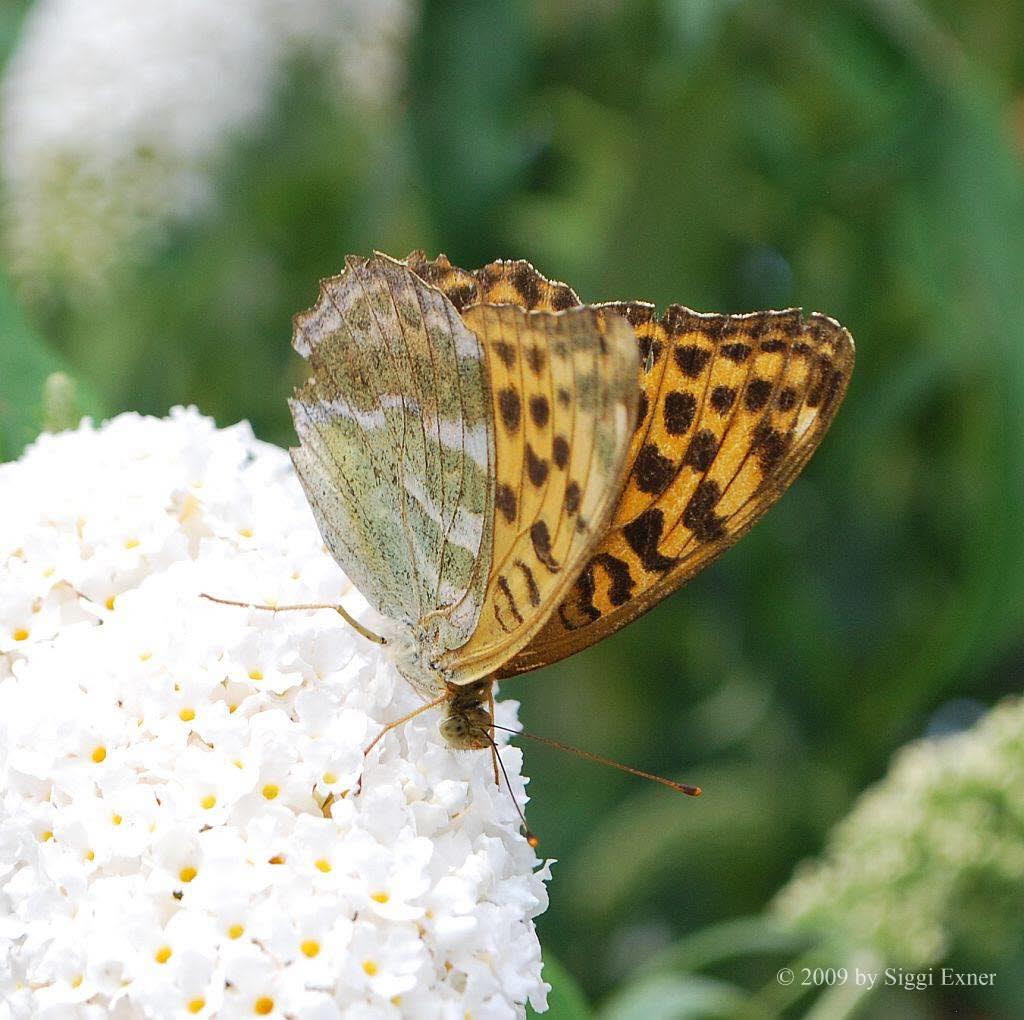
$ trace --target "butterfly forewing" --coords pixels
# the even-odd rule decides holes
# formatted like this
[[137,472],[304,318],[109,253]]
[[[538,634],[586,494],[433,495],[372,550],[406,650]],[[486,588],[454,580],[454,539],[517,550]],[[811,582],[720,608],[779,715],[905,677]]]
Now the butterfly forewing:
[[640,396],[627,476],[609,528],[565,600],[534,640],[501,670],[510,676],[560,659],[613,632],[669,594],[728,548],[776,501],[814,451],[836,412],[853,366],[854,348],[848,332],[823,315],[802,316],[798,310],[737,316],[702,315],[675,305],[658,321],[648,305],[607,305],[625,315],[634,326],[640,351]]
[[312,377],[297,392],[291,406],[301,446],[291,454],[327,545],[346,573],[380,613],[411,626],[434,613],[437,623],[439,652],[464,644],[474,630],[481,611],[491,553],[493,506],[493,426],[482,347],[446,298],[403,265],[379,255],[371,260],[348,259],[345,273],[323,283],[316,306],[295,318],[294,348],[311,362]]
[[608,525],[624,473],[626,453],[636,414],[636,343],[628,323],[612,311],[577,307],[558,314],[527,312],[511,304],[475,304],[462,314],[466,323],[479,338],[486,353],[494,411],[495,467],[495,513],[492,568],[478,625],[469,642],[444,660],[460,683],[497,670],[543,625],[567,591]]

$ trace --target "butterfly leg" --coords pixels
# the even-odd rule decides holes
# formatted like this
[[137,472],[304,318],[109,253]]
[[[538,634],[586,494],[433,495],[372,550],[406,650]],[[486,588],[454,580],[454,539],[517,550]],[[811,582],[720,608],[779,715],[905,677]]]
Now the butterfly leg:
[[[371,742],[366,747],[363,752],[364,762],[366,757],[377,744],[389,731],[398,727],[420,714],[445,702],[448,698],[447,691],[446,694],[430,702],[425,704],[384,726]],[[361,772],[355,788],[356,796],[361,792],[362,784],[362,776]]]
[[[496,785],[500,787],[498,755],[496,744],[492,739],[490,746],[494,779]],[[495,704],[492,684],[489,688],[488,693],[488,705],[490,718],[493,723],[495,708]]]
[[222,605],[263,610],[274,612],[306,610],[331,609],[338,613],[350,626],[367,639],[382,646],[387,643],[386,639],[367,629],[347,612],[341,605],[333,604],[318,604],[270,605],[252,603],[226,599],[218,597],[205,593],[201,593],[200,597]]

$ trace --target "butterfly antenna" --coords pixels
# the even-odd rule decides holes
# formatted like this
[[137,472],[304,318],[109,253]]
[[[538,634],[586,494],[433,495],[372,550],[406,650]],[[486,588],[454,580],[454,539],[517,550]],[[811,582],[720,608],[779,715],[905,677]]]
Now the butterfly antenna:
[[[536,848],[539,844],[539,840],[528,826],[523,812],[513,792],[507,771],[500,755],[499,750],[492,736],[484,730],[480,730],[489,742],[495,753],[495,758],[504,777],[506,786],[513,803],[520,818],[525,837],[531,847]],[[501,729],[505,727],[495,727]]]
[[635,776],[653,781],[686,795],[694,797],[700,796],[702,792],[700,787],[679,783],[623,764],[573,746],[564,744],[551,739],[520,730],[515,730],[494,724],[494,728],[503,730],[545,744],[558,750],[574,754],[597,763],[617,769]]
[[354,629],[366,639],[380,645],[387,645],[385,638],[369,630],[347,612],[342,606],[335,604],[305,604],[283,605],[256,604],[217,597],[206,593],[200,593],[200,597],[219,604],[237,607],[263,610],[273,612],[328,609],[334,610]]

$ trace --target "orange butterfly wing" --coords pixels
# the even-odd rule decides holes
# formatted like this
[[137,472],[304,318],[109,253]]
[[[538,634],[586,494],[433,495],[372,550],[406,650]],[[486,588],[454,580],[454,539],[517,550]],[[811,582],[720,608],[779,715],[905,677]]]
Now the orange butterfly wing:
[[[598,306],[625,316],[636,334],[640,361],[637,421],[626,463],[630,466],[609,527],[568,594],[532,640],[498,670],[498,676],[510,676],[555,662],[618,630],[682,585],[736,542],[775,503],[813,454],[841,403],[855,360],[851,335],[834,320],[817,313],[804,317],[798,308],[733,316],[702,314],[674,304],[658,319],[651,304],[621,301]],[[526,309],[559,310],[580,302],[568,286],[548,281],[527,262],[496,262],[472,273],[453,267],[443,255],[432,261],[415,252],[407,260],[413,271],[446,293],[461,312],[478,302],[515,304]]]
[[733,545],[780,497],[816,449],[841,403],[855,358],[851,335],[832,319],[816,314],[804,318],[798,309],[738,316],[703,315],[672,305],[660,321],[648,305],[611,306],[626,311],[641,345],[640,410],[629,458],[632,465],[609,530],[570,593],[534,640],[500,671],[506,677],[557,661],[617,630],[670,594]]
[[560,604],[611,522],[624,472],[636,413],[637,356],[633,331],[623,317],[598,309],[577,306],[558,313],[526,311],[510,303],[469,306],[461,315],[486,352],[494,421],[495,444],[493,553],[483,605],[475,630],[466,643],[439,660],[451,671],[452,682],[463,683],[494,674],[530,641]]

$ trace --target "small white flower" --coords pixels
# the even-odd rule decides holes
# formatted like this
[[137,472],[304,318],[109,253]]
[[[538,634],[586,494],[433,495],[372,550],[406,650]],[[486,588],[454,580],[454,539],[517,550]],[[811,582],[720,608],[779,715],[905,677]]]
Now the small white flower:
[[[431,712],[389,734],[364,764],[362,749],[383,725],[419,703],[384,655],[329,612],[278,614],[219,606],[198,597],[200,592],[283,602],[342,598],[355,614],[368,608],[326,553],[285,452],[256,442],[245,425],[219,431],[195,412],[178,409],[164,422],[127,414],[104,426],[41,438],[18,463],[0,466],[0,488],[20,495],[0,530],[3,582],[0,586],[0,999],[10,1020],[40,1016],[307,1017],[521,1017],[527,999],[543,1008],[545,991],[533,918],[544,910],[547,873],[523,838],[508,791],[494,787],[488,754],[453,754],[441,741]],[[518,801],[525,803],[520,751],[506,745],[501,752]],[[500,724],[515,726],[515,704],[498,705]]]

